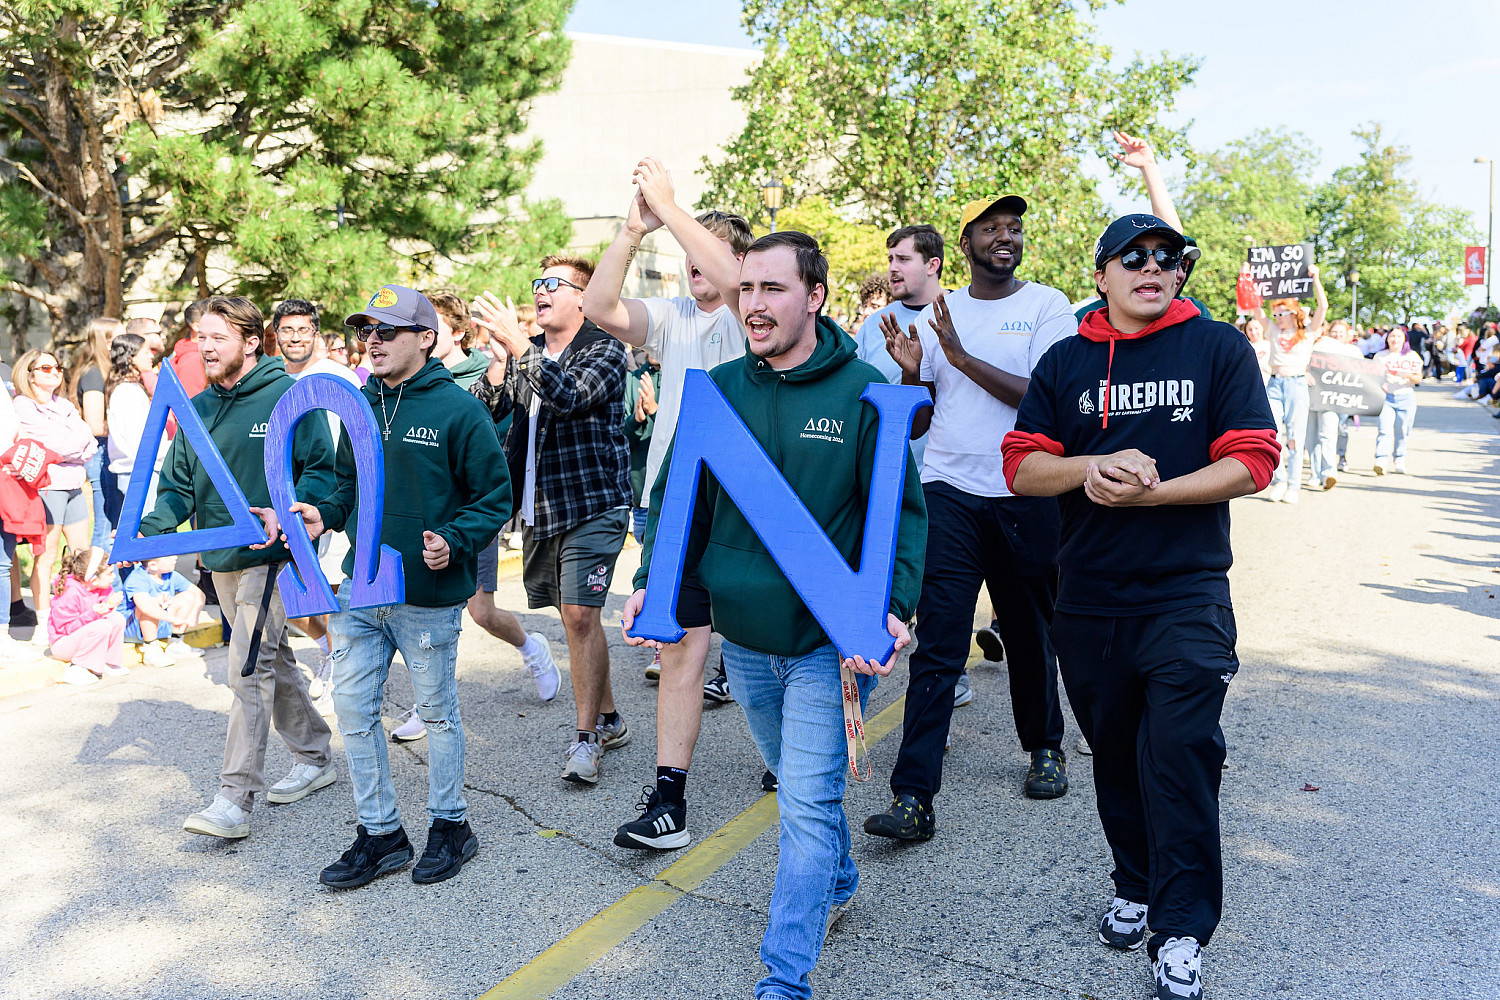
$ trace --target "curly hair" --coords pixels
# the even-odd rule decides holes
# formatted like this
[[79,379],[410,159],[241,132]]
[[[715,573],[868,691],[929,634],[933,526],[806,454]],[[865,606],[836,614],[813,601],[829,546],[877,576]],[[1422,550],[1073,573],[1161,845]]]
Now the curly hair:
[[104,392],[106,407],[113,392],[118,386],[127,382],[141,382],[141,375],[134,365],[134,358],[145,345],[145,338],[137,334],[126,333],[116,336],[110,343],[109,371],[107,372]]
[[1293,342],[1301,342],[1308,334],[1309,312],[1298,300],[1290,298],[1281,298],[1267,303],[1267,310],[1274,320],[1274,315],[1277,310],[1283,308],[1294,316],[1296,335]]
[[68,551],[60,560],[60,570],[54,580],[52,589],[54,597],[62,595],[68,579],[73,578],[86,585],[91,554],[90,548]]

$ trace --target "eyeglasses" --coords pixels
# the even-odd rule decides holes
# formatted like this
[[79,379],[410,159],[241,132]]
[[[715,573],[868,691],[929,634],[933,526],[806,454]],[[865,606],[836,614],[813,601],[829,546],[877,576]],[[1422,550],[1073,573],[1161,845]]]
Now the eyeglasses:
[[556,276],[547,277],[534,279],[532,283],[533,294],[543,289],[550,293],[556,292],[560,285],[565,285],[580,291],[584,291],[583,287]]
[[311,336],[318,332],[317,327],[309,326],[298,326],[284,325],[276,330],[277,335],[283,339],[294,337],[306,337]]
[[1276,318],[1287,317],[1295,315],[1289,311],[1282,310],[1274,312],[1273,315]]
[[1183,252],[1160,247],[1150,251],[1139,247],[1131,247],[1122,253],[1119,259],[1122,266],[1127,270],[1136,271],[1143,269],[1149,259],[1154,259],[1162,270],[1176,270],[1183,261]]
[[32,372],[53,373],[60,371],[59,365],[54,364],[33,364],[28,371]]
[[408,331],[418,331],[426,328],[414,326],[401,326],[385,323],[368,324],[353,327],[356,338],[362,343],[368,341],[372,335],[378,335],[382,341],[391,339],[393,335]]

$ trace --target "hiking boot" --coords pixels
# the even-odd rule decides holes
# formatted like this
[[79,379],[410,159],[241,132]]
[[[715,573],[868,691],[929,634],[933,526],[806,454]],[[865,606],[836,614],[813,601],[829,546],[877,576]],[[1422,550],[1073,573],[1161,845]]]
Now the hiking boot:
[[419,884],[429,884],[439,882],[455,876],[463,865],[475,855],[479,848],[479,842],[466,820],[456,822],[442,819],[432,821],[423,855],[411,872],[412,882]]
[[931,839],[935,831],[935,818],[931,808],[923,805],[914,795],[902,793],[896,796],[891,806],[884,812],[872,815],[864,822],[864,829],[867,834],[902,840],[923,841]]
[[412,860],[414,852],[403,827],[388,834],[373,837],[362,824],[357,827],[357,835],[353,845],[342,854],[339,860],[322,870],[319,877],[321,883],[334,888],[352,888],[364,885],[381,875],[401,868]]
[[685,805],[665,801],[654,786],[644,786],[642,795],[637,807],[641,814],[639,818],[618,828],[613,841],[616,846],[633,849],[669,850],[684,847],[690,842],[691,836],[685,825]]
[[1041,749],[1032,752],[1032,761],[1024,784],[1025,796],[1035,799],[1053,799],[1065,795],[1068,789],[1065,757],[1059,750]]

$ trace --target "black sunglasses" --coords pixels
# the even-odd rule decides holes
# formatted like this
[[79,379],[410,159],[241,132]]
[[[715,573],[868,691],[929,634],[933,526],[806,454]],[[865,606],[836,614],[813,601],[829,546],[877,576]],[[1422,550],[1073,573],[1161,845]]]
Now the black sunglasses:
[[1143,269],[1149,259],[1154,258],[1161,270],[1176,270],[1181,264],[1184,256],[1183,252],[1162,247],[1150,251],[1139,247],[1131,247],[1123,252],[1119,258],[1121,264],[1126,270],[1137,271]]
[[367,342],[372,335],[378,334],[382,341],[391,339],[392,335],[407,331],[421,331],[427,328],[416,326],[401,326],[385,323],[372,324],[356,326],[353,328],[356,338],[361,342]]
[[556,292],[561,284],[584,292],[582,287],[556,276],[547,277],[534,279],[532,283],[533,294],[543,289],[550,293]]

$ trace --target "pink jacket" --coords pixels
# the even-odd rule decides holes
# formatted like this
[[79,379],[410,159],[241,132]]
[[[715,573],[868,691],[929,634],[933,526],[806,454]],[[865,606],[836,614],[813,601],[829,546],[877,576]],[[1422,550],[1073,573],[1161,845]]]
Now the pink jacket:
[[55,395],[50,402],[40,404],[23,394],[18,394],[13,402],[20,427],[19,437],[34,439],[58,455],[59,462],[49,467],[50,480],[49,489],[66,490],[82,488],[87,481],[86,464],[98,447],[97,441],[76,408],[66,400]]
[[104,600],[110,593],[109,589],[94,590],[87,587],[74,576],[67,578],[63,592],[52,599],[48,620],[48,634],[50,642],[55,642],[59,637],[71,634],[89,623],[104,616],[96,610],[95,605]]

